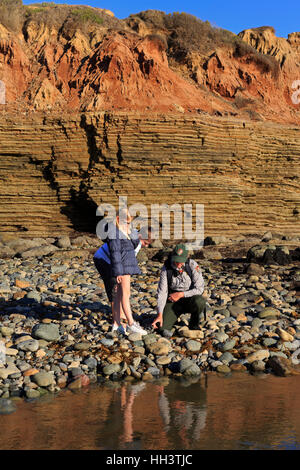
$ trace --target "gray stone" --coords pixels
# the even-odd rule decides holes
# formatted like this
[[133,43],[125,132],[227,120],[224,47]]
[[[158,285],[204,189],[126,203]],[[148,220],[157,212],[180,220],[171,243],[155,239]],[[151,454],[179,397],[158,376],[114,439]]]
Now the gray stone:
[[54,376],[52,373],[44,371],[40,371],[32,376],[32,381],[38,385],[40,387],[48,387],[48,386],[53,384],[54,382]]
[[224,352],[227,351],[228,351],[234,348],[236,344],[236,340],[234,339],[230,339],[221,344],[219,346],[220,351]]
[[128,340],[134,342],[143,340],[142,339],[142,335],[138,333],[132,333],[128,335]]
[[46,256],[51,254],[58,250],[58,248],[56,246],[52,245],[47,245],[45,246],[36,248],[32,248],[21,253],[21,257],[24,259],[27,259],[33,257],[37,257]]
[[181,373],[184,373],[185,370],[193,365],[194,365],[194,363],[191,359],[187,358],[183,358],[179,363],[178,365],[180,374]]
[[229,352],[225,352],[221,355],[223,356],[220,356],[219,361],[220,361],[224,364],[228,365],[233,361],[235,360],[234,356],[230,353]]
[[197,364],[194,364],[192,365],[186,369],[185,370],[183,374],[185,376],[193,377],[195,376],[199,376],[201,373],[201,371]]
[[236,305],[231,305],[227,307],[232,317],[236,318],[239,314],[244,314],[245,312],[244,308]]
[[153,376],[155,377],[160,375],[160,370],[156,367],[151,366],[151,367],[148,368],[147,371],[148,372]]
[[201,346],[200,342],[198,342],[194,340],[190,340],[185,343],[187,349],[192,352],[198,352],[200,350]]
[[74,377],[81,376],[83,373],[82,369],[79,367],[72,367],[70,370],[70,372],[73,378]]
[[50,342],[53,341],[57,341],[60,337],[59,328],[57,324],[49,323],[51,324],[39,324],[35,326],[32,330],[32,336],[36,339],[42,339]]
[[32,389],[27,389],[25,393],[27,398],[30,399],[35,399],[40,397],[40,392],[38,390]]
[[121,370],[121,366],[118,364],[109,364],[103,367],[103,374],[109,376],[120,371]]
[[259,315],[258,315],[260,319],[264,319],[270,317],[277,317],[281,315],[280,311],[278,309],[271,307],[265,307],[260,313],[259,311]]
[[24,351],[36,352],[39,348],[39,341],[34,339],[30,340],[28,340],[20,342],[17,346],[18,349]]
[[263,320],[260,318],[257,317],[253,319],[252,323],[252,327],[255,328],[261,328],[259,327],[263,324]]
[[265,347],[269,347],[275,345],[277,342],[277,340],[273,338],[264,338],[263,343],[263,344]]
[[102,342],[100,343],[107,347],[109,347],[113,346],[114,342],[114,340],[112,339],[106,338],[102,338],[100,342]]
[[98,362],[94,357],[90,357],[86,359],[83,362],[84,364],[88,366],[89,370],[90,368],[91,370],[96,368],[98,363]]
[[226,333],[221,331],[222,332],[219,332],[215,334],[215,338],[220,342],[222,343],[226,341],[229,337]]
[[39,303],[41,300],[41,295],[36,291],[29,291],[31,292],[27,293],[26,298],[29,299],[35,300],[35,301]]
[[80,351],[84,351],[89,349],[91,345],[89,342],[85,341],[77,343],[74,345],[74,349]]
[[56,246],[60,247],[58,248],[66,249],[71,247],[71,245],[70,238],[68,236],[64,236],[59,238],[58,239],[56,242]]

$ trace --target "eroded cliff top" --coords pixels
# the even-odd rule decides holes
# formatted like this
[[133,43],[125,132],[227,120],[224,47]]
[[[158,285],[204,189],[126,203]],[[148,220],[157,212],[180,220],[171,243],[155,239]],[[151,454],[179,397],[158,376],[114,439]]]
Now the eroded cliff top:
[[166,14],[160,11],[151,10],[132,15],[123,20],[117,19],[111,11],[87,6],[58,5],[51,3],[24,5],[18,0],[0,0],[0,78],[5,86],[5,104],[0,105],[8,112],[38,111],[43,113],[106,111],[114,110],[167,113],[204,113],[264,121],[300,124],[300,95],[295,87],[295,82],[300,79],[300,33],[292,33],[286,38],[277,38],[273,27],[262,27],[245,30],[236,35],[185,13]]

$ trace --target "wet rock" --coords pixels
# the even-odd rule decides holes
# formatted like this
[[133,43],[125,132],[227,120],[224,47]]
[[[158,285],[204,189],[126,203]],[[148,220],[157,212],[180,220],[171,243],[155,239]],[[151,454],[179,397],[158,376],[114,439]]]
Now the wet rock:
[[42,371],[37,373],[32,376],[32,381],[35,383],[40,387],[47,387],[53,384],[54,382],[54,378],[53,374],[49,372]]
[[26,393],[26,398],[31,399],[35,399],[40,397],[40,392],[38,390],[32,389],[28,389],[30,390],[26,390],[25,395]]
[[231,372],[230,366],[229,368],[227,365],[223,364],[220,365],[218,365],[216,370],[218,370],[216,371],[223,374],[227,374]]
[[6,415],[4,414],[10,414],[16,411],[16,407],[12,400],[3,398],[0,398],[0,414]]
[[192,377],[199,376],[201,374],[201,370],[197,364],[192,364],[192,365],[185,369],[183,373],[185,375],[183,376]]
[[121,366],[118,364],[110,364],[103,367],[103,374],[109,376],[114,373],[116,373],[120,371],[121,370]]
[[191,359],[185,358],[183,358],[178,364],[178,370],[180,373],[184,373],[188,368],[193,366],[194,364],[194,363]]
[[273,356],[268,359],[267,363],[267,367],[271,369],[274,374],[279,376],[298,375],[300,374],[300,372],[295,370],[292,363],[290,359],[282,357],[277,356]]
[[254,372],[261,372],[265,371],[265,369],[266,365],[264,361],[260,360],[256,360],[251,363],[251,370]]

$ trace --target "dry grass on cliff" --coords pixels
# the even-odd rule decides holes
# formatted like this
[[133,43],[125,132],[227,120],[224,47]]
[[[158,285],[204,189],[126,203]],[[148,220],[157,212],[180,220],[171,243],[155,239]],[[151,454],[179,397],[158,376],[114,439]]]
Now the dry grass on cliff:
[[6,28],[15,32],[19,32],[23,26],[24,16],[22,0],[0,0],[0,23],[4,25]]
[[[279,63],[271,56],[260,53],[254,48],[245,42],[238,36],[231,32],[220,28],[214,27],[207,21],[203,21],[192,15],[185,13],[180,13],[166,14],[162,11],[150,10],[131,16],[140,18],[149,26],[165,32],[167,43],[169,57],[179,62],[184,61],[190,52],[197,52],[202,55],[207,55],[214,51],[220,47],[228,47],[232,49],[235,57],[244,57],[248,60],[253,61],[260,67],[263,72],[272,74],[273,78],[277,78],[280,70]],[[262,30],[267,27],[261,27]]]
[[246,57],[248,61],[251,60],[256,63],[258,67],[262,70],[263,73],[270,73],[274,79],[278,79],[280,71],[280,65],[278,61],[272,56],[263,54],[259,52],[247,43],[243,41],[241,41],[236,44],[234,55],[236,57]]
[[95,26],[109,28],[119,28],[122,22],[99,9],[87,6],[60,5],[53,2],[44,2],[39,4],[23,5],[22,0],[0,0],[0,21],[5,27],[14,32],[19,32],[29,21],[33,20],[40,24],[45,24],[49,26],[54,26],[57,30],[61,30],[67,34],[71,34],[77,29],[81,29],[83,32],[87,32],[89,26],[93,25]]

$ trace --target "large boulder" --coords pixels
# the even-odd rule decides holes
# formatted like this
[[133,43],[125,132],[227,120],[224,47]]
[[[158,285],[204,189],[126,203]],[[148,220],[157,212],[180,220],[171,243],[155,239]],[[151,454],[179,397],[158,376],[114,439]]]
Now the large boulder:
[[296,370],[293,365],[290,359],[278,356],[273,356],[268,359],[266,366],[270,369],[271,369],[274,374],[280,376],[296,375],[300,375],[300,371]]
[[247,261],[250,263],[260,263],[266,265],[274,264],[283,265],[289,264],[292,262],[292,258],[287,247],[283,246],[267,245],[255,245],[248,250],[247,255]]

